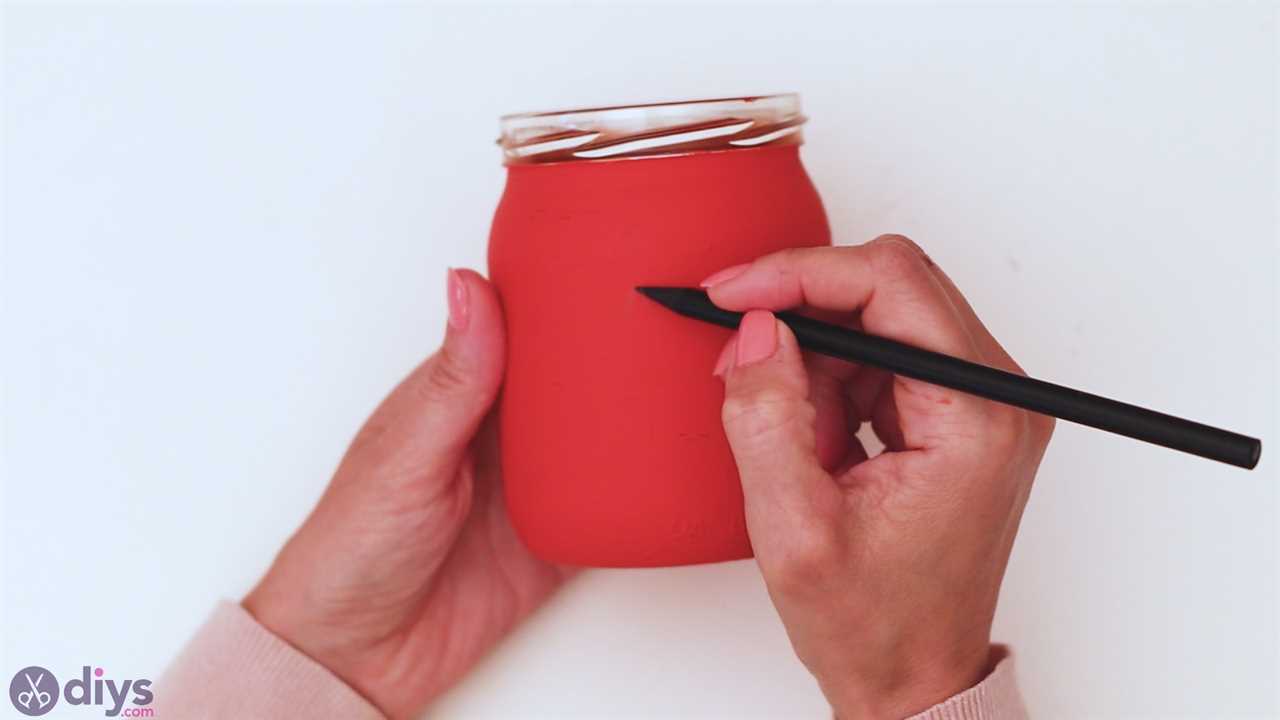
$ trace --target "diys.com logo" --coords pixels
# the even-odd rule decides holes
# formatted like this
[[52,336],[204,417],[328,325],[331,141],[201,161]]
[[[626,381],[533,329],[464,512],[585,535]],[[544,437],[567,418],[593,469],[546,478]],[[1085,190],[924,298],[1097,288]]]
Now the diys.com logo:
[[18,671],[11,680],[9,694],[13,706],[25,716],[41,716],[47,714],[61,701],[67,705],[103,708],[107,717],[155,717],[153,708],[149,707],[154,699],[150,679],[120,680],[105,678],[103,667],[82,666],[80,676],[71,679],[61,686],[52,671],[40,666],[30,666]]

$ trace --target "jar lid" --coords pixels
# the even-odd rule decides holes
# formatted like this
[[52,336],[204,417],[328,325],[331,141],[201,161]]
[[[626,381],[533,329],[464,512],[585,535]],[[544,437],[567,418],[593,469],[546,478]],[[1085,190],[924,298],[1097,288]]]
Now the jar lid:
[[498,142],[503,149],[505,166],[588,160],[602,160],[752,148],[768,145],[797,145],[801,143],[800,127],[807,120],[800,112],[799,94],[789,93],[776,95],[698,100],[505,115],[500,118],[501,137]]

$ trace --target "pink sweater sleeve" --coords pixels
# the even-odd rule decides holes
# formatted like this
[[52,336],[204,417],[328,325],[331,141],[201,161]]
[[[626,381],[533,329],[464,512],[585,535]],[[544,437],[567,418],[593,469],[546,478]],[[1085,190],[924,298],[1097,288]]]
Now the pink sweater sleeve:
[[[233,717],[244,718],[341,718],[355,720],[384,720],[379,710],[326,669],[261,626],[240,605],[222,601],[156,684],[154,706],[157,717],[204,719]],[[1016,686],[1012,658],[1006,655],[981,683],[908,720],[1025,720],[1028,716]]]
[[355,720],[383,720],[383,715],[370,703],[326,669],[264,628],[240,605],[223,601],[155,684],[155,717],[209,720],[225,718],[339,718]]
[[996,646],[999,660],[989,675],[978,684],[917,715],[913,716],[907,720],[1025,720],[1029,717],[1016,683],[1012,654],[1003,646]]

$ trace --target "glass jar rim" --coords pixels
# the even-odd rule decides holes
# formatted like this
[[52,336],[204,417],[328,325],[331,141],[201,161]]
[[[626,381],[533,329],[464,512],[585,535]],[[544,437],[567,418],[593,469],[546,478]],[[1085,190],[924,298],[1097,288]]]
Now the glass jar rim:
[[732,97],[598,107],[553,111],[516,113],[500,116],[500,141],[506,165],[622,158],[750,148],[765,145],[792,145],[801,143],[800,126],[807,120],[800,112],[800,98],[796,92],[770,95]]

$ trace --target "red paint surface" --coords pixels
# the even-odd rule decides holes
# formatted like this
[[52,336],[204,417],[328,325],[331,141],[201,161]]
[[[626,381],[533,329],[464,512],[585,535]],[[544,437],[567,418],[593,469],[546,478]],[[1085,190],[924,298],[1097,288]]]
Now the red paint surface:
[[738,475],[719,420],[724,387],[710,372],[730,331],[676,316],[634,291],[641,284],[694,286],[713,272],[785,247],[828,245],[829,231],[821,202],[799,160],[798,147],[786,146],[663,157],[509,167],[506,188],[494,219],[489,248],[490,273],[503,299],[508,331],[508,366],[501,404],[500,441],[507,502],[516,531],[537,556],[566,564],[623,567],[678,565],[751,557]]

